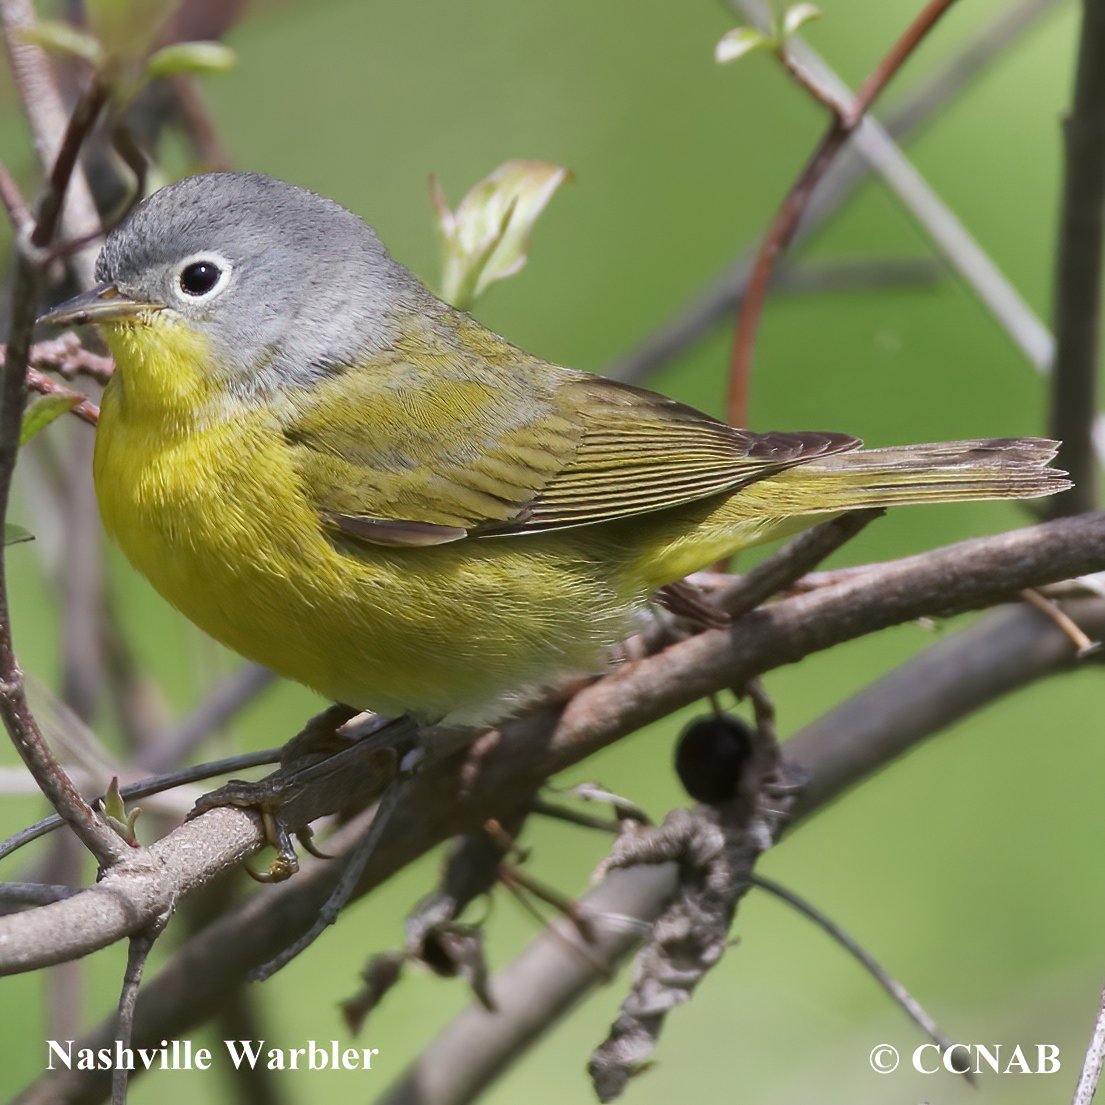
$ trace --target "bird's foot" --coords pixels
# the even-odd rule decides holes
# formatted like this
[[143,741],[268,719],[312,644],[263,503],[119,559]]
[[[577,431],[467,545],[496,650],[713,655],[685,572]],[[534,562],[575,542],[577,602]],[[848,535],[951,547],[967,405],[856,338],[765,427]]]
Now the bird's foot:
[[363,715],[349,707],[336,706],[316,716],[283,748],[281,768],[259,781],[232,780],[198,799],[188,816],[189,820],[217,807],[228,806],[255,811],[261,819],[266,841],[277,853],[267,872],[247,871],[260,882],[279,882],[295,874],[299,866],[293,836],[310,854],[321,855],[312,845],[307,821],[382,792],[415,750],[416,727],[402,718],[393,720],[372,715]]

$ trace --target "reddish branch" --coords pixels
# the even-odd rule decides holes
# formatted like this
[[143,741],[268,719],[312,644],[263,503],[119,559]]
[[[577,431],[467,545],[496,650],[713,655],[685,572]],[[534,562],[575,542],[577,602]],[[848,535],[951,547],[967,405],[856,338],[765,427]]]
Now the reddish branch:
[[748,398],[756,336],[767,292],[778,257],[788,246],[816,187],[878,96],[954,0],[931,0],[865,81],[850,105],[836,104],[833,97],[818,87],[796,66],[788,66],[820,103],[835,107],[833,121],[818,147],[790,190],[763,240],[750,276],[739,313],[731,358],[729,399],[727,413],[729,424],[740,426],[748,425]]
[[[42,395],[71,397],[76,403],[71,413],[86,423],[96,426],[100,409],[86,396],[57,382],[44,373],[51,371],[56,372],[68,379],[84,374],[103,386],[110,378],[114,367],[112,359],[83,348],[74,334],[65,334],[57,338],[36,343],[30,347],[27,357],[26,384],[29,389]],[[0,345],[0,365],[6,365],[9,355],[7,347]]]
[[27,386],[32,390],[44,396],[60,396],[76,400],[71,413],[91,426],[97,425],[99,416],[99,408],[83,395],[55,381],[36,369],[27,368]]
[[[963,41],[956,52],[929,71],[881,121],[889,138],[899,138],[921,125],[949,103],[954,103],[967,85],[1027,32],[1043,14],[1057,6],[1057,0],[1022,0],[995,13],[995,17]],[[634,348],[605,367],[605,374],[637,384],[679,356],[710,328],[740,306],[755,259],[755,250],[745,250],[680,310],[676,312]],[[812,237],[864,179],[873,166],[854,146],[848,146],[836,160],[806,210],[791,242]],[[780,267],[772,286],[776,288],[785,269]]]
[[[114,363],[110,357],[95,353],[83,346],[75,333],[68,332],[53,339],[36,342],[30,349],[30,362],[33,367],[45,371],[56,371],[68,380],[80,375],[87,376],[101,385],[106,385],[114,370]],[[4,348],[0,345],[0,357]]]

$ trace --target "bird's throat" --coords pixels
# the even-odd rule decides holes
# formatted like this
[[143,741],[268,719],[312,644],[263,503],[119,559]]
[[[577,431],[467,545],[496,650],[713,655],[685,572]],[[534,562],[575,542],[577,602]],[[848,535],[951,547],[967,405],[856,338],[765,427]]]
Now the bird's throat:
[[207,344],[201,336],[185,326],[158,312],[146,320],[105,328],[104,336],[115,361],[115,374],[104,397],[105,415],[109,418],[123,419],[135,426],[146,426],[151,432],[170,437],[191,432],[197,427],[226,417],[225,389],[219,389],[217,377],[211,366]]

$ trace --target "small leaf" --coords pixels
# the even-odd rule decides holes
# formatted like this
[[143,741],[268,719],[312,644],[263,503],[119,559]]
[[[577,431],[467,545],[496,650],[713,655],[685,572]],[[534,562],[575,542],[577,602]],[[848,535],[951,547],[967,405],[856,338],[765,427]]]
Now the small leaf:
[[502,164],[467,193],[454,211],[450,210],[435,178],[430,181],[431,200],[434,206],[443,262],[442,297],[462,310],[467,308],[494,283],[520,271],[526,263],[529,241],[536,221],[561,184],[572,178],[568,169],[546,162],[513,159]]
[[102,803],[102,809],[106,820],[119,836],[133,847],[139,847],[135,831],[135,821],[141,813],[141,807],[136,807],[128,812],[119,788],[118,776],[113,776]]
[[104,54],[118,58],[140,58],[148,51],[157,34],[178,5],[177,0],[86,0],[85,8],[92,33],[98,39]]
[[237,64],[237,57],[232,49],[220,43],[214,42],[197,41],[173,44],[160,49],[151,56],[146,65],[146,75],[151,78],[163,77],[180,74],[191,74],[198,75],[226,73]]
[[98,66],[102,58],[102,51],[99,43],[95,37],[62,20],[41,20],[25,30],[20,36],[23,41],[37,46],[53,55],[80,57],[94,66]]
[[782,24],[782,34],[784,39],[791,38],[804,24],[822,17],[822,11],[812,3],[797,3],[786,10]]
[[757,50],[773,48],[776,44],[773,38],[752,27],[738,27],[728,32],[720,39],[715,48],[715,60],[720,64],[731,62]]
[[34,540],[34,535],[21,526],[5,521],[3,533],[3,546],[7,546],[32,541]]
[[31,402],[24,413],[20,435],[20,445],[24,445],[52,422],[78,405],[82,399],[81,395],[71,394],[53,394],[41,396]]

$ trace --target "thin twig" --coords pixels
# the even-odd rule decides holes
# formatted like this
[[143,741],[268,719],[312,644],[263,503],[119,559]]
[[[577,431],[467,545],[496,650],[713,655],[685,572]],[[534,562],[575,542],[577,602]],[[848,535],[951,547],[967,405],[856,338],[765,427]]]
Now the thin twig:
[[712,598],[734,621],[792,584],[850,540],[885,511],[879,509],[868,509],[851,512],[821,524],[794,538],[779,550],[747,572],[737,577]]
[[1052,516],[1095,509],[1098,499],[1098,466],[1095,460],[1094,421],[1098,408],[1098,392],[1103,237],[1105,233],[1105,64],[1105,6],[1097,0],[1084,0],[1072,110],[1064,125],[1065,155],[1064,182],[1056,258],[1054,307],[1055,359],[1051,385],[1050,433],[1061,442],[1059,462],[1071,475],[1074,486],[1047,505]]
[[[44,373],[54,370],[67,379],[71,379],[78,375],[87,375],[103,386],[110,378],[114,367],[112,359],[92,352],[82,347],[74,334],[66,334],[54,339],[37,342],[29,349],[26,379],[28,388],[40,394],[63,396],[78,400],[71,413],[93,427],[98,423],[99,409],[88,397],[53,380]],[[8,353],[6,345],[0,344],[0,364],[6,364]]]
[[1077,1086],[1074,1095],[1072,1105],[1092,1105],[1105,1059],[1105,991],[1103,991],[1101,1001]]
[[[500,866],[500,877],[505,882],[512,882],[520,889],[527,892],[552,907],[571,921],[585,939],[591,939],[593,935],[589,920],[573,899],[537,878],[516,864],[505,861]],[[537,916],[542,917],[538,911]]]
[[87,424],[94,427],[98,424],[99,414],[99,407],[84,395],[52,379],[36,369],[28,368],[26,372],[26,382],[29,389],[45,396],[59,396],[74,400],[74,405],[69,412]]
[[[128,944],[128,955],[118,1007],[115,1039],[121,1048],[129,1048],[133,1035],[135,1011],[139,989],[146,962],[155,942],[166,924],[169,916],[168,910],[161,919],[141,932],[131,937]],[[126,1105],[129,1065],[125,1063],[113,1065],[111,1105]]]
[[[586,918],[579,904],[572,899],[565,899],[572,909],[558,909],[559,915],[570,921],[575,928],[575,938],[563,941],[564,948],[583,962],[600,981],[612,981],[613,971],[587,947],[596,938],[594,933],[589,927],[590,919]],[[549,924],[544,916],[527,894],[527,890],[533,891],[523,879],[518,877],[520,873],[517,868],[504,867],[500,872],[500,882],[529,917],[536,922],[539,928],[558,940],[562,930],[557,926]]]
[[790,243],[814,189],[891,78],[917,48],[936,22],[955,0],[930,0],[861,86],[852,102],[838,111],[817,149],[791,188],[762,242],[741,307],[734,336],[727,413],[730,424],[740,426],[748,425],[748,395],[756,336],[768,288],[777,259]]
[[320,910],[316,919],[309,930],[275,956],[252,971],[249,976],[252,981],[264,981],[281,969],[308,947],[336,920],[341,910],[352,896],[368,862],[379,846],[392,813],[404,797],[409,787],[409,779],[398,778],[390,784],[381,797],[369,828],[349,853],[338,882]]
[[[79,375],[88,376],[101,386],[106,386],[114,372],[114,362],[110,357],[95,353],[83,346],[77,333],[67,332],[55,338],[37,342],[31,347],[30,362],[33,367],[45,372],[56,372],[70,381]],[[0,359],[5,355],[4,347],[0,344]]]
[[4,164],[0,161],[0,201],[16,234],[29,233],[33,223],[33,215],[12,175]]
[[[901,982],[896,979],[855,939],[809,901],[775,881],[764,876],[752,874],[750,882],[783,901],[817,925],[858,961],[914,1023],[944,1051],[953,1043],[926,1010]],[[963,1075],[969,1083],[975,1084],[976,1078],[970,1068],[955,1072]]]
[[74,173],[81,148],[98,119],[108,97],[108,87],[95,75],[76,103],[51,168],[46,187],[37,209],[35,226],[30,237],[30,245],[43,250],[52,243],[59,225],[68,185]]
[[0,908],[12,905],[43,905],[62,900],[80,892],[78,888],[64,885],[30,882],[0,882]]
[[1075,648],[1078,659],[1083,659],[1101,649],[1101,642],[1092,640],[1078,625],[1057,603],[1046,597],[1033,587],[1021,591],[1022,598],[1035,607],[1051,620],[1068,636]]

